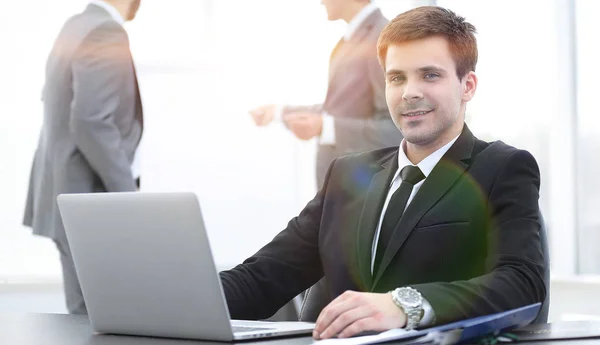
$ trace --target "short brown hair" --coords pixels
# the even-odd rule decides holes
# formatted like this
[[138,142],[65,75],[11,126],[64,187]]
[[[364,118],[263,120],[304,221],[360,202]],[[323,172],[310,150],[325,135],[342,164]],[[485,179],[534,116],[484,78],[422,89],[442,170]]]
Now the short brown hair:
[[388,48],[391,45],[413,40],[421,39],[433,36],[440,36],[445,38],[449,45],[450,52],[455,63],[457,76],[460,80],[470,71],[475,71],[478,55],[477,44],[475,36],[476,31],[475,27],[453,12],[445,8],[434,6],[423,6],[405,12],[395,17],[383,30],[379,37],[377,46],[379,62],[384,69],[386,56]]

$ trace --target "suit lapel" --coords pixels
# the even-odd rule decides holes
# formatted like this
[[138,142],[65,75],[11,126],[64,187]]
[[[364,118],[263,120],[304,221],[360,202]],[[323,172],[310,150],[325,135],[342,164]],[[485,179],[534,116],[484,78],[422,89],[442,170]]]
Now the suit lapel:
[[435,205],[438,201],[464,172],[468,166],[466,162],[470,159],[475,139],[473,135],[465,124],[462,132],[458,139],[450,148],[438,163],[427,178],[407,208],[395,229],[382,259],[381,266],[377,271],[378,272],[373,284],[374,287],[381,278],[386,269],[389,265],[393,258],[400,249],[425,213]]
[[357,238],[357,252],[360,276],[367,291],[371,289],[372,283],[371,265],[373,237],[380,218],[382,208],[392,179],[397,169],[398,151],[388,156],[383,164],[373,164],[374,174],[371,180],[367,194],[364,202],[359,220]]
[[345,58],[348,53],[352,50],[349,42],[344,42],[342,37],[332,52],[330,60],[329,73],[329,81],[331,82],[338,71],[338,67]]
[[377,9],[366,18],[357,29],[351,37],[350,42],[353,43],[360,43],[367,35],[373,28],[377,22],[383,18],[383,15],[379,9]]

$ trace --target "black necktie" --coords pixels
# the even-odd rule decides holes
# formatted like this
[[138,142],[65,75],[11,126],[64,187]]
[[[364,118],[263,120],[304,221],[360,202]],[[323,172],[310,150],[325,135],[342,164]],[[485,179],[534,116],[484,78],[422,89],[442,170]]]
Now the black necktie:
[[382,222],[376,251],[376,255],[374,265],[374,274],[378,270],[386,248],[392,236],[395,229],[403,214],[414,185],[418,183],[426,177],[417,166],[407,165],[401,170],[400,174],[402,181],[399,188],[393,194],[389,202]]

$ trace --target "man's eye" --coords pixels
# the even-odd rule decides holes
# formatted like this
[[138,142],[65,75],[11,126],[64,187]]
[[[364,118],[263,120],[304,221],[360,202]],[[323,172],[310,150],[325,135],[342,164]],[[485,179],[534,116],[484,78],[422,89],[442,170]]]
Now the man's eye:
[[392,82],[396,82],[395,83],[403,81],[404,78],[403,78],[399,76],[394,76],[390,78],[391,83]]
[[434,79],[438,77],[439,77],[439,75],[434,73],[429,73],[425,75],[425,79],[432,80],[430,79]]

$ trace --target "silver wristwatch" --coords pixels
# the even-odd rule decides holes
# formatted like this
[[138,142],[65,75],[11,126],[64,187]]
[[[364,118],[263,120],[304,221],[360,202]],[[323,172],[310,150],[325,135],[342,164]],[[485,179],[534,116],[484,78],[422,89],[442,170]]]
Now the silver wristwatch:
[[423,298],[420,292],[410,287],[403,287],[401,288],[397,288],[391,292],[392,300],[407,316],[407,323],[405,328],[408,330],[416,328],[423,316]]

